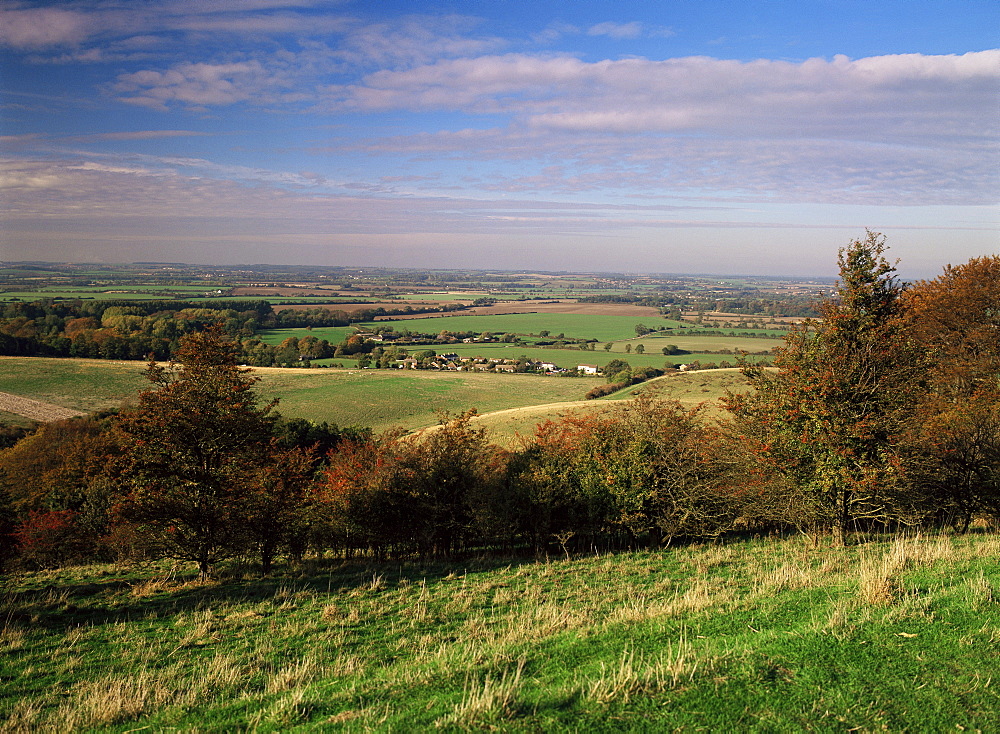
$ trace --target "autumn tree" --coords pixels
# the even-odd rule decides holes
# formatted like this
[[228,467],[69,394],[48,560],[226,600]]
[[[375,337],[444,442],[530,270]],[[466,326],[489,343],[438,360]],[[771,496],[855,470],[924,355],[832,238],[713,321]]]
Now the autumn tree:
[[271,440],[265,459],[260,461],[247,478],[247,494],[243,501],[245,513],[243,520],[249,548],[257,554],[264,574],[269,574],[278,551],[285,548],[295,560],[301,560],[309,541],[311,518],[307,508],[308,490],[315,474],[314,450],[296,448],[286,449]]
[[968,528],[976,514],[1000,515],[1000,256],[978,257],[961,266],[948,266],[938,279],[917,282],[904,296],[915,338],[927,347],[932,357],[930,388],[919,405],[907,437],[916,475],[938,521]]
[[521,482],[527,495],[524,505],[528,533],[538,546],[552,538],[573,538],[574,543],[603,542],[633,544],[665,542],[678,537],[712,537],[728,529],[739,513],[727,459],[717,432],[702,419],[698,408],[688,410],[675,401],[656,400],[641,395],[600,415],[571,416],[541,424],[520,458]]
[[915,337],[927,345],[934,359],[933,374],[935,391],[953,397],[970,394],[980,388],[995,389],[1000,370],[1000,256],[975,258],[960,266],[947,266],[941,277],[928,281],[919,281],[904,295]]
[[[43,538],[47,551],[37,554],[36,561],[45,556],[44,566],[71,560],[79,561],[99,555],[102,537],[108,532],[108,514],[112,500],[112,484],[106,474],[106,468],[118,451],[108,429],[108,418],[105,414],[44,423],[13,445],[0,451],[0,495],[7,500],[9,513],[8,522],[16,522],[23,532],[21,538]],[[73,548],[59,548],[60,538]],[[32,541],[32,548],[44,547]],[[57,526],[61,529],[58,533],[51,530]]]
[[268,457],[271,442],[273,402],[261,406],[254,388],[257,379],[238,366],[235,346],[226,340],[218,327],[182,338],[175,361],[164,367],[151,360],[145,374],[155,388],[140,394],[137,406],[121,415],[114,430],[125,452],[119,471],[129,491],[118,507],[118,515],[127,521],[145,524],[164,534],[172,556],[196,562],[203,577],[208,575],[213,564],[245,548],[251,489]]
[[753,391],[744,395],[729,395],[727,400],[738,430],[761,464],[787,479],[797,490],[796,502],[781,516],[831,529],[839,542],[860,521],[904,521],[912,517],[898,440],[917,403],[927,374],[925,354],[906,325],[902,300],[904,287],[895,276],[895,267],[884,258],[885,237],[868,231],[865,240],[856,240],[839,252],[840,279],[835,297],[820,304],[821,321],[806,321],[790,330],[782,347],[775,350],[774,371],[754,365],[743,366]]

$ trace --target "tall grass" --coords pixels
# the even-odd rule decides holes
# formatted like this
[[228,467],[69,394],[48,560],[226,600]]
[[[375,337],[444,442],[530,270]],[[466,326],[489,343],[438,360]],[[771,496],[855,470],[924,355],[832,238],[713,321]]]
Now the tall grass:
[[210,582],[197,582],[193,568],[95,566],[6,577],[0,600],[0,731],[258,730],[327,729],[354,731],[470,730],[889,730],[1000,729],[1000,695],[994,677],[1000,633],[1000,537],[938,535],[877,539],[847,548],[830,547],[800,538],[683,546],[671,550],[534,561],[475,559],[450,563],[313,560],[262,580],[250,568],[232,567]]

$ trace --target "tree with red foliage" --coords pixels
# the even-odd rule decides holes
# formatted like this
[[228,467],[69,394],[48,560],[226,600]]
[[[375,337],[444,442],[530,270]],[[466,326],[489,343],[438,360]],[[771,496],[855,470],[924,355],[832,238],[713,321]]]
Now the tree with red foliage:
[[270,455],[273,402],[261,407],[254,387],[257,379],[238,366],[236,348],[216,327],[184,337],[180,344],[176,361],[164,367],[151,360],[145,376],[156,388],[140,394],[137,407],[122,414],[114,430],[125,453],[119,471],[130,490],[117,507],[118,515],[127,521],[146,524],[165,535],[172,556],[196,562],[203,577],[208,575],[214,563],[247,547],[247,526],[253,486]]

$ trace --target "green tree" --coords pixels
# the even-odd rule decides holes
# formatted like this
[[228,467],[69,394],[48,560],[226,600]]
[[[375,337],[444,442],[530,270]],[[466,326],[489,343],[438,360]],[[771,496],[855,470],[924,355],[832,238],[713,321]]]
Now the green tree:
[[238,552],[246,547],[246,527],[256,475],[267,460],[272,432],[271,403],[261,406],[253,385],[258,381],[238,366],[235,346],[224,340],[218,327],[183,338],[176,359],[165,367],[151,361],[145,374],[155,389],[141,393],[136,407],[122,414],[114,429],[124,452],[120,470],[129,491],[117,510],[123,520],[143,524],[163,533],[173,557],[196,562],[204,578],[216,562]]
[[775,372],[756,365],[744,365],[744,371],[755,390],[745,395],[729,395],[727,399],[737,427],[758,461],[795,488],[795,507],[784,517],[831,529],[839,541],[861,521],[911,521],[912,497],[908,497],[898,440],[916,405],[927,373],[925,353],[911,337],[903,316],[901,301],[904,287],[895,277],[895,267],[884,258],[884,237],[869,231],[865,240],[856,240],[839,252],[840,278],[836,296],[820,305],[821,321],[808,321],[790,330],[783,346],[775,351]]

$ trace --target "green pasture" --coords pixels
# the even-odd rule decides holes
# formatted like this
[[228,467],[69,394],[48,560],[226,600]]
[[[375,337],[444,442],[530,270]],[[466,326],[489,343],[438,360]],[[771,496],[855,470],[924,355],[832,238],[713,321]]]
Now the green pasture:
[[502,298],[496,294],[483,291],[483,292],[468,291],[464,292],[428,292],[406,293],[394,294],[394,297],[404,301],[459,302],[472,301],[484,297]]
[[46,299],[73,300],[161,300],[165,297],[163,293],[107,292],[103,290],[85,291],[76,290],[68,291],[44,290],[46,291],[0,291],[0,300],[17,300],[31,302]]
[[410,430],[434,425],[440,413],[454,414],[473,408],[482,413],[537,404],[580,400],[593,386],[604,383],[602,378],[573,378],[465,372],[445,372],[402,370],[364,370],[310,369],[290,371],[260,370],[259,392],[266,399],[280,397],[279,412],[288,417],[300,417],[316,422],[325,421],[344,426],[354,425],[370,427],[378,431],[394,427]]
[[[662,349],[669,344],[690,352],[712,352],[724,350],[732,352],[768,352],[775,347],[785,344],[783,338],[755,338],[744,336],[726,336],[698,335],[688,336],[681,333],[667,335],[653,334],[626,343],[631,343],[633,352],[638,344],[643,344],[646,352],[662,353]],[[612,348],[612,352],[624,351],[625,343],[617,343]],[[725,355],[715,355],[716,359],[725,358]],[[683,355],[671,355],[671,358],[678,358]]]
[[[435,424],[440,412],[456,413],[473,408],[485,412],[536,404],[580,400],[591,387],[604,382],[602,378],[564,378],[533,375],[387,370],[315,369],[276,370],[262,369],[254,371],[261,378],[257,390],[264,400],[280,398],[279,412],[286,416],[346,425],[367,426],[379,431],[392,427],[414,429]],[[139,362],[12,357],[0,359],[0,391],[86,412],[111,409],[150,387],[144,376],[145,363]]]
[[[692,352],[687,354],[664,356],[658,348],[655,352],[649,346],[644,354],[624,353],[624,342],[617,343],[609,353],[599,346],[593,351],[574,348],[536,347],[497,343],[487,343],[402,346],[412,355],[425,350],[432,350],[438,353],[454,353],[462,357],[473,357],[515,359],[525,356],[533,360],[553,363],[562,368],[574,369],[579,365],[595,365],[602,368],[613,359],[624,359],[633,367],[648,367],[663,368],[666,363],[674,365],[686,364],[697,360],[703,362],[717,362],[725,359],[735,364],[736,356],[732,354],[714,354],[706,352]],[[767,355],[749,355],[748,360],[755,361],[766,358]],[[332,361],[344,362],[350,358],[336,358]],[[697,346],[693,341],[691,346]]]
[[1000,697],[996,676],[1000,631],[1000,537],[981,533],[864,539],[846,548],[799,536],[684,545],[657,551],[591,554],[539,559],[478,557],[451,561],[310,559],[262,578],[252,566],[223,567],[215,580],[198,583],[196,570],[182,565],[98,565],[9,575],[0,589],[0,640],[4,673],[0,678],[0,720],[5,731],[342,731],[695,732],[1000,731]]
[[335,345],[340,343],[349,336],[358,330],[353,327],[314,327],[310,329],[305,328],[291,329],[277,329],[257,331],[256,335],[263,342],[270,345],[279,345],[286,339],[293,337],[300,339],[311,336],[321,340],[325,339],[331,344]]
[[438,333],[444,330],[455,332],[537,334],[547,330],[552,338],[561,333],[570,338],[596,339],[605,342],[636,337],[635,326],[640,323],[650,328],[678,325],[679,322],[669,321],[658,315],[651,315],[647,317],[603,315],[548,313],[521,313],[498,315],[456,315],[400,320],[387,320],[364,324],[368,328],[390,324],[398,330],[407,329],[429,333]]
[[475,424],[486,429],[491,441],[508,448],[517,448],[523,438],[532,436],[536,426],[548,420],[557,421],[571,414],[603,413],[614,409],[615,405],[640,393],[667,400],[676,400],[688,408],[702,406],[705,418],[725,418],[728,414],[718,401],[729,391],[739,393],[749,389],[745,379],[738,369],[716,369],[669,374],[635,385],[603,398],[570,402],[542,404],[484,414],[475,419]]
[[32,358],[0,357],[0,391],[14,394],[85,412],[92,412],[116,408],[126,399],[150,387],[144,376],[145,363],[78,359]]
[[202,295],[208,291],[220,289],[227,290],[228,286],[207,283],[195,285],[154,285],[110,284],[93,286],[47,287],[24,291],[0,290],[0,299],[10,299],[15,298],[27,301],[33,301],[45,299],[54,299],[73,300],[77,299],[116,300],[150,300],[161,299],[167,296],[187,297],[189,295]]

